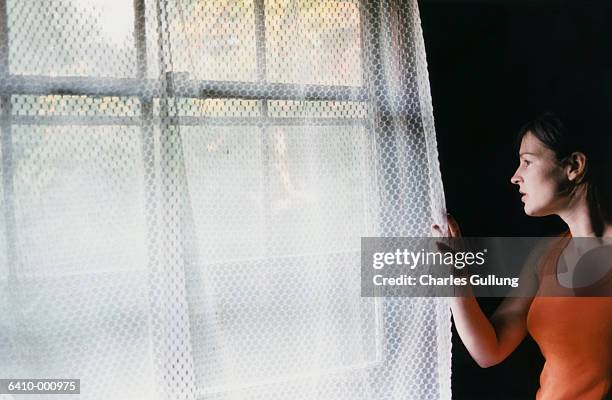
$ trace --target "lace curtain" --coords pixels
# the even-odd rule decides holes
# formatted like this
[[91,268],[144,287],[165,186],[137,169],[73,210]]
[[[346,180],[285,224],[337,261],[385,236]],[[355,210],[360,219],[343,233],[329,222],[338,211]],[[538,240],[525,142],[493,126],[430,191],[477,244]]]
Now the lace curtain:
[[360,298],[360,236],[427,236],[431,222],[443,214],[444,207],[423,41],[416,0],[0,0],[1,209],[0,220],[0,378],[80,378],[82,399],[450,399],[450,315],[445,300],[427,298]]

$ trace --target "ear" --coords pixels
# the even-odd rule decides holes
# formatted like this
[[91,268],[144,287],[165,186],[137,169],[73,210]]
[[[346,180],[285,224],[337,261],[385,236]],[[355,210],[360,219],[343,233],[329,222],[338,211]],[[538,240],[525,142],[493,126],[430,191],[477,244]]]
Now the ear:
[[586,171],[587,158],[585,154],[581,152],[575,152],[566,157],[566,175],[569,181],[573,182],[577,184],[581,183]]

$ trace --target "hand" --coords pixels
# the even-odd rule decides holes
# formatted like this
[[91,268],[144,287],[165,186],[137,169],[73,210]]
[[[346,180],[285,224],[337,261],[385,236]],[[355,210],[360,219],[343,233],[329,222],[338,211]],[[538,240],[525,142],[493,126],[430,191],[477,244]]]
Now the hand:
[[448,231],[446,235],[443,232],[442,228],[437,224],[432,224],[432,234],[437,237],[441,237],[445,239],[436,242],[438,251],[455,253],[465,251],[466,247],[466,244],[462,238],[461,231],[457,222],[450,214],[447,214],[447,221]]
[[462,236],[461,231],[457,222],[451,214],[447,214],[447,219],[446,224],[448,227],[448,231],[445,235],[440,225],[436,224],[432,224],[432,235],[439,237],[449,237],[458,238]]
[[[439,251],[445,253],[449,252],[456,253],[466,250],[466,243],[464,243],[459,225],[452,215],[448,213],[446,224],[448,228],[448,232],[445,235],[440,225],[436,224],[432,224],[432,234],[437,237],[446,238],[441,241],[436,242]],[[455,297],[460,297],[473,295],[472,292],[471,287],[469,284],[465,286],[454,286],[453,289]],[[454,276],[461,277],[468,277],[468,267],[459,268],[451,267],[450,271]]]

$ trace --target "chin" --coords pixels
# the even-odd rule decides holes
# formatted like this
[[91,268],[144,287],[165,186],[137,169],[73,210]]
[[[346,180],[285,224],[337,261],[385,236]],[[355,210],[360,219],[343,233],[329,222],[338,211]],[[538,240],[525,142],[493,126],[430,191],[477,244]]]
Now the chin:
[[543,217],[548,216],[554,214],[553,212],[549,212],[546,210],[534,208],[531,208],[526,205],[524,207],[524,211],[527,216],[534,217]]

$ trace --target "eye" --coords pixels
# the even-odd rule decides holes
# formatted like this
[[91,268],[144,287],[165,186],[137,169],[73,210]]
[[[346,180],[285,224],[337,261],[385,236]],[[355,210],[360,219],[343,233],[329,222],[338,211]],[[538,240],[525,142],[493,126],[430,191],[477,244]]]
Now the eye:
[[528,166],[532,163],[531,162],[525,159],[521,162],[523,162],[523,165],[527,167]]

